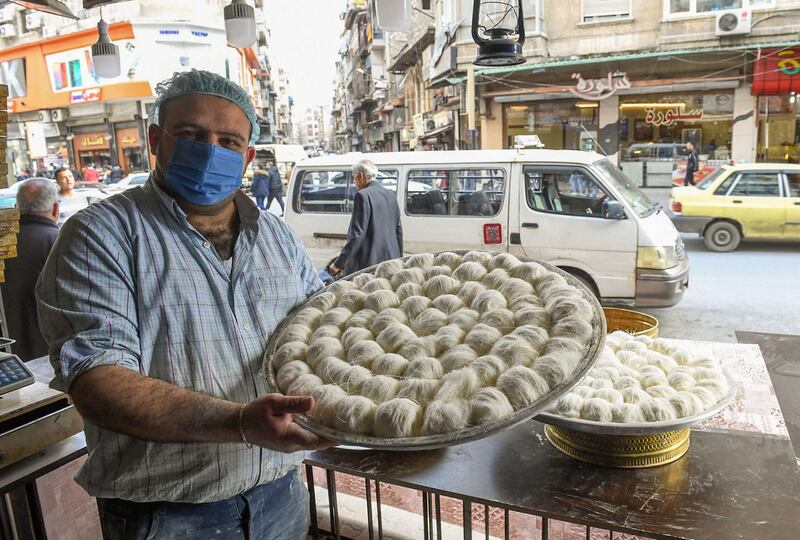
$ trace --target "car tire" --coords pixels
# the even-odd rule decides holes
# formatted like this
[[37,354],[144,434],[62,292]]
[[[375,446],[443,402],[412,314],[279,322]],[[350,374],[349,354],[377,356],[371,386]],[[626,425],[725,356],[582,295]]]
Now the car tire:
[[705,244],[708,249],[717,252],[729,252],[735,250],[738,246],[741,240],[741,234],[735,224],[725,221],[719,221],[711,224],[706,228],[703,238]]

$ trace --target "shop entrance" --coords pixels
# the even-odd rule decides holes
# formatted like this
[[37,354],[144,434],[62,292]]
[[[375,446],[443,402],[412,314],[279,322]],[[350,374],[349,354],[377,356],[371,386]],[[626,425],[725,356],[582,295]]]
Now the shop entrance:
[[516,136],[537,135],[547,149],[557,149],[591,151],[596,151],[596,144],[598,124],[598,103],[573,100],[554,100],[554,101],[507,105],[504,108],[505,148],[514,148]]

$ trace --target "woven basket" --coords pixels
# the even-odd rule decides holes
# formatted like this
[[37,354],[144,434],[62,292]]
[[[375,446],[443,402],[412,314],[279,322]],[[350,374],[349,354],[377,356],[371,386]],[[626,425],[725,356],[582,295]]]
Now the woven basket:
[[658,320],[650,315],[626,309],[603,307],[607,323],[607,328],[609,333],[616,331],[624,331],[634,335],[645,335],[654,338],[658,337]]

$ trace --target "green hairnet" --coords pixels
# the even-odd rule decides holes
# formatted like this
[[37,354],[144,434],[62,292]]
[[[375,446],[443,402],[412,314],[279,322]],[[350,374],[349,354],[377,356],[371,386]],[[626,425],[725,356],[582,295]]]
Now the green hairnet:
[[168,101],[184,95],[195,94],[205,94],[227,99],[239,107],[245,114],[251,124],[251,134],[249,143],[253,145],[260,135],[260,129],[253,104],[244,89],[237,84],[217,74],[202,70],[193,69],[185,72],[176,72],[173,77],[156,85],[157,98],[151,110],[150,117],[150,122],[159,125],[159,113],[162,105]]

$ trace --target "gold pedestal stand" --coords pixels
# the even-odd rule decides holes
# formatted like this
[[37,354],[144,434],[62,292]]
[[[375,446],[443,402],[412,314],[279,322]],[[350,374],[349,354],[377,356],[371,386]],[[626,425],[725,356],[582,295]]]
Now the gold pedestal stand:
[[690,443],[690,429],[686,428],[668,432],[637,435],[600,435],[570,430],[546,424],[545,433],[548,439],[558,450],[575,459],[601,466],[617,468],[644,468],[664,465],[680,459],[688,450]]

